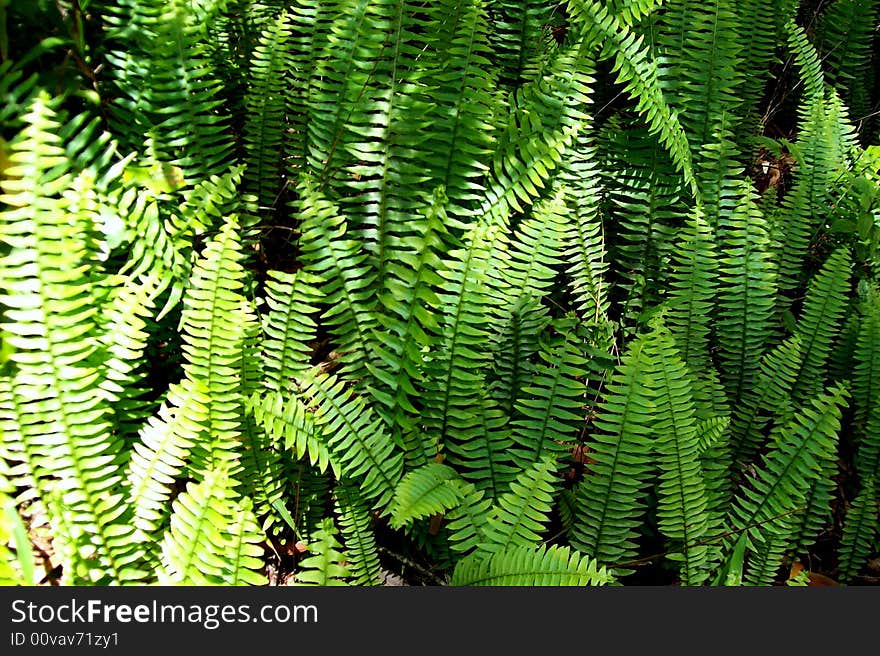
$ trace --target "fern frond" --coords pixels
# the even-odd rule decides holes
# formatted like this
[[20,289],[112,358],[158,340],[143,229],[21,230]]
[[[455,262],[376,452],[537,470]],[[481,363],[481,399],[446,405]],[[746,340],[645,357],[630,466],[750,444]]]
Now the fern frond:
[[406,473],[398,485],[390,509],[392,528],[400,528],[410,524],[416,520],[445,512],[459,503],[460,480],[456,471],[448,466],[438,463],[430,463]]
[[709,550],[705,545],[695,546],[702,542],[709,528],[708,496],[706,492],[689,371],[678,355],[671,337],[665,330],[657,330],[649,336],[646,347],[656,362],[655,383],[657,387],[652,430],[655,436],[654,448],[660,473],[658,485],[658,529],[668,539],[676,552],[668,556],[671,560],[680,560],[683,585],[700,585],[707,579]]
[[[381,403],[380,410],[396,442],[402,442],[400,435],[411,435],[419,413],[416,391],[422,384],[425,354],[435,343],[439,325],[435,314],[440,303],[435,291],[443,281],[437,274],[442,265],[446,197],[442,189],[436,189],[428,206],[421,211],[418,219],[410,218],[410,234],[391,243],[396,261],[387,263],[379,303],[383,311],[379,319],[384,331],[382,335],[377,334],[373,351],[380,362],[367,364],[376,383],[369,391]],[[424,464],[425,455],[421,443],[417,442],[407,449],[407,459],[416,466]]]
[[368,506],[360,499],[356,488],[344,484],[335,486],[334,493],[336,514],[339,523],[346,556],[346,566],[351,576],[351,585],[371,586],[380,585],[382,581],[382,573],[373,522]]
[[451,509],[447,516],[450,546],[453,551],[460,552],[469,552],[478,548],[486,542],[486,530],[488,518],[492,512],[492,498],[486,498],[485,493],[470,483],[462,483],[459,488],[459,496],[462,502]]
[[592,462],[576,491],[577,514],[568,538],[574,547],[604,563],[613,563],[630,558],[635,554],[637,531],[646,506],[643,500],[655,469],[651,462],[651,445],[650,440],[654,402],[650,389],[651,378],[649,373],[655,366],[643,337],[631,343],[620,365],[608,384],[594,424],[596,429],[588,443]]
[[856,0],[836,0],[827,7],[816,30],[818,37],[818,48],[823,54],[822,60],[828,82],[836,87],[854,116],[863,117],[870,114],[872,93],[876,86],[876,56],[872,47],[880,6],[875,0],[864,1]]
[[492,369],[487,375],[490,396],[498,403],[501,410],[508,417],[512,415],[516,401],[522,395],[522,390],[535,368],[532,359],[539,349],[541,336],[550,322],[547,310],[538,300],[528,296],[522,297],[513,305],[505,319],[492,347]]
[[165,585],[265,585],[265,578],[257,572],[262,566],[263,551],[260,545],[264,539],[252,513],[249,501],[238,496],[234,490],[237,483],[223,470],[206,471],[201,483],[189,482],[186,490],[173,502],[170,525],[162,543],[163,565],[159,572],[159,583]]
[[185,472],[192,448],[201,438],[201,432],[208,419],[209,390],[203,381],[196,380],[184,385],[171,384],[165,401],[156,414],[145,422],[134,445],[128,469],[130,492],[129,502],[133,509],[135,527],[145,535],[155,538],[165,524],[169,510],[169,502],[177,482]]
[[[739,21],[736,6],[727,0],[716,0],[706,3],[687,0],[675,0],[664,4],[659,27],[661,56],[666,64],[664,92],[672,99],[671,103],[677,110],[693,151],[699,152],[729,115],[737,111],[740,102],[739,89],[746,76],[741,73],[739,56],[743,43],[738,34]],[[767,65],[761,62],[761,70]]]
[[823,388],[826,365],[841,326],[841,321],[849,307],[851,264],[848,248],[840,248],[831,254],[810,282],[800,317],[793,333],[800,341],[802,357],[801,364],[791,385],[791,395],[796,400],[812,397]]
[[738,496],[730,520],[734,531],[746,533],[751,555],[748,560],[746,578],[752,584],[768,584],[773,580],[784,552],[792,546],[797,536],[793,530],[797,521],[795,514],[803,511],[809,491],[821,475],[822,462],[834,457],[840,424],[841,406],[845,404],[847,393],[844,388],[839,387],[813,400],[807,405],[773,436],[771,449],[765,457],[757,474]]
[[437,29],[431,36],[436,40],[429,51],[437,54],[425,67],[424,75],[425,93],[430,93],[432,101],[427,116],[434,128],[429,131],[424,147],[426,154],[424,161],[431,179],[430,184],[444,188],[450,202],[448,207],[450,228],[465,230],[475,212],[474,205],[485,193],[487,163],[490,159],[498,136],[494,127],[496,115],[504,108],[496,93],[497,75],[490,59],[493,55],[488,36],[489,26],[485,2],[479,1],[444,0],[425,9],[436,12]]
[[208,243],[195,265],[183,302],[184,307],[181,318],[182,348],[185,360],[183,367],[185,380],[190,383],[197,380],[204,382],[208,393],[207,416],[200,438],[193,444],[189,466],[198,478],[206,471],[223,467],[231,477],[236,478],[241,470],[241,436],[244,401],[241,376],[243,349],[247,331],[257,320],[242,293],[247,274],[241,263],[242,256],[238,220],[232,216]]
[[336,476],[340,473],[337,463],[332,459],[325,438],[317,424],[314,415],[299,396],[293,392],[270,392],[266,393],[254,392],[246,401],[247,410],[253,415],[255,421],[278,446],[291,451],[295,458],[306,460],[322,474],[330,467]]
[[540,74],[543,63],[547,56],[544,52],[549,48],[547,28],[555,6],[546,0],[528,0],[524,2],[514,2],[510,0],[497,0],[488,4],[491,28],[489,41],[494,53],[494,64],[499,70],[499,83],[508,87],[515,88],[530,80],[534,79]]
[[103,274],[94,266],[94,226],[88,213],[78,212],[77,197],[88,189],[88,179],[73,179],[59,135],[60,127],[44,93],[36,96],[23,119],[24,127],[10,145],[9,161],[0,184],[4,209],[0,214],[0,304],[4,309],[0,327],[3,337],[3,378],[9,380],[0,391],[4,447],[22,459],[24,477],[46,504],[54,531],[56,551],[61,555],[71,581],[101,583],[142,580],[146,575],[136,567],[142,551],[134,540],[124,500],[126,484],[122,474],[128,450],[111,423],[110,403],[115,399],[99,389],[107,374],[97,321],[99,299],[95,293]]
[[600,567],[596,560],[568,548],[555,545],[550,547],[511,546],[506,549],[488,554],[476,553],[461,560],[455,568],[450,584],[454,586],[569,586],[606,585],[614,583],[614,578],[604,567]]
[[599,212],[601,184],[597,150],[582,137],[572,150],[565,167],[559,175],[569,216],[575,218],[566,223],[564,262],[568,263],[567,272],[570,279],[569,286],[574,299],[574,306],[581,320],[598,324],[608,321],[609,307],[607,274],[609,269],[609,264],[602,218]]
[[171,163],[182,168],[188,180],[199,181],[221,173],[228,167],[233,146],[228,130],[228,118],[221,112],[220,84],[204,43],[209,16],[215,13],[221,2],[214,0],[194,4],[183,0],[122,0],[116,5],[107,6],[102,16],[106,24],[108,76],[115,91],[110,109],[111,126],[126,150],[139,151],[145,142],[152,142],[157,160]]
[[321,528],[313,534],[307,546],[310,554],[298,563],[298,570],[295,576],[296,583],[304,585],[333,586],[347,585],[346,580],[350,574],[348,568],[342,564],[345,556],[340,550],[342,546],[336,537],[337,531],[331,519],[325,519],[322,523]]
[[587,370],[587,363],[576,340],[576,333],[569,327],[560,322],[554,327],[562,336],[554,342],[545,344],[539,352],[540,361],[515,405],[512,435],[515,442],[514,457],[521,467],[550,456],[558,458],[568,451],[576,440],[583,418],[584,397],[586,389],[583,379]]
[[874,479],[864,479],[862,487],[847,511],[842,533],[840,548],[840,563],[839,568],[841,580],[847,582],[852,580],[867,561],[872,553],[876,536],[880,533],[880,501]]
[[585,127],[588,117],[583,109],[591,100],[591,88],[594,63],[593,50],[594,42],[585,38],[580,38],[568,46],[560,49],[549,64],[544,75],[522,86],[514,95],[505,126],[493,157],[491,179],[478,212],[489,224],[505,224],[513,211],[521,212],[538,198],[549,185],[550,174],[564,164],[567,153]]
[[480,491],[485,491],[490,499],[494,499],[507,490],[511,481],[521,471],[521,467],[517,466],[513,453],[513,440],[509,423],[509,415],[503,411],[493,399],[489,398],[483,388],[464,417],[473,423],[470,436],[466,441],[448,441],[445,445],[450,463],[454,463],[465,479],[472,482]]
[[367,375],[366,364],[377,322],[373,309],[375,304],[372,288],[376,278],[367,264],[368,254],[364,253],[362,244],[350,238],[346,217],[339,213],[338,208],[319,194],[307,180],[302,189],[303,194],[298,210],[302,221],[300,243],[306,272],[322,280],[320,290],[327,308],[322,315],[325,325],[336,335],[337,348],[342,354],[341,358],[345,365],[348,378],[359,379]]
[[250,69],[247,74],[248,90],[244,102],[246,118],[243,134],[244,157],[247,167],[244,178],[245,188],[256,195],[259,205],[266,208],[274,207],[281,191],[284,159],[283,149],[287,83],[285,74],[291,67],[288,52],[292,29],[291,15],[286,11],[281,13],[266,25],[250,55]]
[[665,286],[669,268],[669,258],[675,247],[675,235],[681,228],[686,210],[686,192],[670,158],[644,126],[621,122],[615,118],[609,121],[600,134],[600,152],[607,154],[603,171],[608,199],[606,224],[615,228],[609,231],[608,247],[612,272],[611,279],[616,283],[611,296],[622,324],[630,330],[642,321],[641,312],[660,301],[659,292]]
[[510,490],[498,498],[487,519],[484,535],[485,542],[480,545],[479,550],[485,552],[498,552],[514,546],[532,546],[541,541],[541,535],[549,518],[555,492],[556,474],[556,463],[552,458],[544,457],[522,472],[511,484]]
[[732,403],[736,405],[749,389],[753,389],[756,381],[760,359],[773,333],[776,285],[776,267],[773,261],[766,223],[752,197],[750,189],[743,185],[739,202],[732,216],[720,218],[717,233],[721,253],[717,302],[718,314],[715,323],[722,377]]
[[488,268],[493,246],[497,239],[498,229],[476,229],[470,236],[464,248],[450,251],[443,269],[438,272],[444,280],[438,292],[441,314],[445,319],[441,326],[438,348],[426,368],[423,421],[428,430],[424,446],[426,455],[430,460],[446,443],[466,446],[480,429],[479,417],[475,409],[483,393],[483,377],[480,372],[489,358],[484,346],[487,334],[485,318],[488,308],[487,286]]
[[713,233],[700,211],[696,209],[691,216],[672,257],[673,267],[665,315],[667,328],[674,338],[681,357],[695,378],[704,375],[711,370],[710,351],[711,318],[717,286],[715,241]]
[[602,6],[591,0],[570,0],[567,5],[571,16],[589,35],[585,38],[602,44],[599,56],[603,59],[613,59],[612,72],[617,73],[617,81],[636,102],[636,109],[648,120],[650,133],[657,136],[668,150],[674,163],[697,199],[699,195],[694,175],[693,162],[689,142],[677,115],[665,100],[655,61],[649,57],[642,38],[624,26]]
[[392,499],[403,470],[403,456],[383,428],[381,420],[367,406],[363,397],[354,395],[335,375],[312,375],[302,381],[300,393],[304,403],[315,408],[315,423],[324,434],[332,459],[338,463],[343,480],[357,482],[365,499],[384,512]]
[[[854,410],[854,425],[857,431],[864,431],[872,417],[880,416],[880,342],[880,290],[874,285],[868,292],[862,303],[854,352],[852,376],[852,390]],[[880,451],[880,443],[876,448]]]
[[292,378],[309,369],[312,350],[310,343],[316,340],[317,325],[313,317],[318,313],[318,305],[321,299],[317,287],[320,280],[303,271],[292,274],[272,270],[267,273],[264,299],[266,311],[263,315],[263,329],[265,337],[262,341],[262,358],[265,384],[271,391],[282,392],[293,387]]

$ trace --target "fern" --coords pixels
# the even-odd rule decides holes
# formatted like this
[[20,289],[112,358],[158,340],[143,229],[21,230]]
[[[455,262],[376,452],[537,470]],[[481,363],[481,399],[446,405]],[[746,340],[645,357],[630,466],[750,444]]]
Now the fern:
[[509,547],[531,545],[540,541],[540,534],[551,510],[554,493],[555,472],[554,461],[549,458],[543,458],[527,469],[511,483],[511,489],[499,497],[487,519],[484,535],[485,542],[479,546],[482,551],[503,551]]
[[354,488],[343,485],[335,488],[334,492],[336,512],[345,548],[346,558],[346,566],[351,577],[351,585],[381,585],[382,573],[372,518],[369,512],[369,507],[362,501]]
[[457,505],[459,501],[458,474],[448,466],[438,463],[430,463],[422,467],[411,471],[400,482],[395,492],[394,501],[390,510],[392,527],[399,528],[418,519],[441,513]]
[[303,260],[307,263],[306,272],[321,280],[320,289],[327,308],[321,317],[335,334],[338,341],[338,350],[342,352],[342,361],[348,365],[348,375],[355,379],[367,376],[366,363],[377,321],[372,311],[375,302],[371,293],[374,276],[366,265],[367,255],[360,252],[359,242],[344,237],[348,235],[346,219],[333,204],[324,198],[307,183],[303,190],[304,195],[299,208],[302,219],[302,228]]
[[244,133],[247,168],[245,176],[246,187],[255,194],[261,207],[274,207],[282,188],[282,174],[283,152],[279,153],[283,144],[284,112],[286,105],[284,70],[289,69],[288,42],[292,34],[290,13],[282,12],[265,27],[251,55],[250,84],[244,103],[247,115]]
[[169,528],[162,542],[163,566],[159,573],[159,582],[166,585],[216,585],[263,584],[263,578],[256,573],[262,565],[261,533],[248,503],[234,493],[235,481],[228,478],[228,473],[223,469],[207,471],[199,484],[189,483],[186,491],[174,501]]
[[580,379],[585,369],[586,362],[575,342],[573,332],[567,326],[557,325],[562,337],[554,344],[548,344],[538,353],[544,362],[538,365],[515,408],[516,412],[512,435],[517,447],[514,454],[515,460],[522,466],[538,461],[547,456],[559,457],[570,449],[577,436],[577,428],[583,416],[583,396],[586,388]]
[[95,392],[107,372],[97,328],[97,309],[89,277],[100,277],[100,271],[88,272],[95,243],[90,238],[93,228],[87,214],[78,211],[76,189],[58,134],[60,127],[45,95],[36,95],[24,120],[26,124],[13,143],[0,198],[6,207],[0,216],[0,240],[3,244],[2,271],[3,343],[8,352],[5,358],[2,397],[4,439],[23,460],[28,483],[47,501],[51,523],[65,525],[56,532],[57,545],[73,581],[106,583],[137,580],[145,575],[136,566],[141,554],[128,521],[123,472],[125,457],[121,438],[112,430],[110,406],[114,396]]
[[763,460],[761,468],[749,486],[738,496],[731,518],[733,528],[744,533],[752,551],[748,560],[747,581],[753,584],[766,584],[773,580],[784,552],[793,545],[796,535],[792,531],[796,522],[795,514],[804,511],[808,493],[820,476],[822,462],[833,457],[840,425],[841,406],[845,403],[846,391],[842,388],[837,388],[815,399],[774,435],[773,447]]
[[454,572],[450,584],[456,586],[561,586],[606,585],[614,582],[612,575],[592,559],[566,547],[553,546],[548,548],[542,547],[537,550],[527,547],[511,547],[505,550],[495,552],[488,556],[473,555],[460,561]]
[[381,426],[380,420],[367,410],[363,398],[354,395],[334,376],[323,376],[319,374],[310,376],[302,382],[301,394],[304,401],[316,407],[315,422],[326,437],[331,456],[337,462],[344,479],[358,481],[362,493],[374,506],[384,510],[392,498],[402,472],[403,458]]
[[653,333],[649,342],[650,356],[656,359],[657,367],[656,375],[657,395],[652,430],[656,436],[654,445],[660,477],[658,484],[658,529],[674,546],[681,545],[681,551],[668,557],[681,561],[682,584],[699,586],[708,576],[708,549],[702,543],[709,527],[708,499],[702,470],[693,396],[687,369],[677,354],[670,336],[664,330]]
[[647,438],[653,418],[651,411],[654,402],[648,391],[649,371],[653,364],[643,338],[632,344],[608,386],[595,422],[596,430],[588,443],[592,463],[585,478],[576,491],[577,515],[568,538],[574,547],[604,563],[614,564],[635,554],[638,525],[645,509],[644,499],[653,469],[650,459],[651,448]]
[[568,6],[576,21],[583,25],[591,40],[604,42],[600,57],[614,58],[613,70],[617,75],[617,80],[636,101],[636,109],[647,117],[651,134],[656,134],[668,150],[676,166],[681,172],[686,183],[691,186],[697,196],[691,151],[685,134],[677,115],[669,106],[664,97],[655,62],[648,58],[642,44],[642,39],[622,25],[602,7],[590,0],[573,0]]
[[209,2],[192,5],[181,0],[123,0],[116,5],[108,4],[103,14],[107,27],[109,46],[107,55],[111,77],[117,93],[111,112],[112,124],[116,133],[124,136],[121,143],[136,151],[147,141],[153,144],[156,160],[172,163],[182,168],[187,179],[201,181],[223,171],[232,151],[232,142],[227,132],[227,119],[218,111],[220,86],[202,41],[211,18],[221,3]]
[[759,362],[772,335],[776,285],[776,268],[771,258],[770,243],[766,224],[748,189],[743,188],[736,210],[729,218],[723,217],[719,220],[718,235],[721,250],[716,328],[722,377],[732,403],[737,404],[748,390],[754,388]]
[[850,581],[855,577],[872,552],[875,537],[878,532],[878,526],[877,517],[880,512],[880,504],[873,479],[866,479],[863,484],[862,489],[853,501],[847,513],[841,540],[840,553],[841,560],[839,568],[843,581]]
[[299,569],[296,575],[296,583],[304,585],[334,586],[347,585],[346,580],[350,574],[348,569],[342,564],[343,554],[340,550],[342,546],[335,537],[337,532],[331,521],[327,518],[322,524],[321,528],[314,533],[308,547],[309,551],[312,555],[302,559],[299,563]]

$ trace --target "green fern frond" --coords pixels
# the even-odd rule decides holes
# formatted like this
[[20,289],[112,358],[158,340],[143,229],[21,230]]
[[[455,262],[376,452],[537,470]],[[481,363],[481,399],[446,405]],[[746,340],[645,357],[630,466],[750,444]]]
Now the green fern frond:
[[486,542],[486,530],[488,518],[492,512],[492,498],[486,498],[485,493],[470,483],[461,483],[459,490],[460,504],[450,510],[447,516],[450,546],[453,551],[460,552],[470,552],[478,548]]
[[490,60],[493,55],[488,36],[489,24],[485,2],[474,0],[446,0],[432,5],[427,11],[436,13],[436,31],[431,35],[435,40],[428,52],[437,53],[424,70],[425,93],[431,95],[432,105],[427,115],[434,129],[430,130],[424,145],[426,152],[424,163],[431,178],[430,184],[444,188],[450,201],[448,206],[450,228],[465,230],[475,212],[474,205],[485,193],[487,163],[490,159],[498,136],[493,126],[503,106],[496,93],[497,75]]
[[380,585],[382,581],[382,573],[373,520],[369,511],[369,506],[360,499],[356,488],[344,484],[335,486],[334,493],[336,514],[341,530],[342,539],[345,546],[346,566],[351,576],[351,585],[371,586]]
[[[868,292],[863,301],[860,314],[853,360],[854,364],[852,372],[852,388],[854,411],[854,423],[857,431],[864,431],[872,417],[880,415],[880,341],[880,292],[875,285]],[[880,443],[876,448],[880,451]]]
[[301,382],[300,395],[307,406],[314,407],[315,423],[324,434],[332,459],[337,462],[343,479],[359,485],[364,499],[384,512],[392,499],[403,470],[403,456],[384,429],[381,421],[366,404],[364,398],[353,394],[336,376],[313,374]]
[[602,44],[599,56],[603,59],[613,59],[612,72],[616,73],[618,82],[636,102],[636,110],[648,120],[650,133],[657,136],[670,153],[673,161],[697,200],[699,196],[694,175],[693,160],[688,140],[677,115],[665,100],[656,62],[649,57],[642,38],[624,26],[602,6],[591,0],[570,0],[567,6],[576,23],[586,31],[588,40]]
[[244,178],[245,188],[256,195],[259,205],[266,208],[274,207],[282,188],[284,153],[283,149],[287,83],[286,72],[292,68],[288,55],[289,41],[292,34],[292,19],[289,13],[281,11],[278,16],[266,25],[250,55],[250,69],[247,76],[249,82],[244,104],[246,115],[243,138],[247,168]]
[[643,321],[642,312],[660,301],[659,294],[669,274],[669,258],[674,250],[676,234],[681,228],[686,210],[686,191],[668,155],[644,126],[621,122],[614,117],[606,124],[599,136],[601,153],[606,154],[603,169],[607,198],[608,248],[612,274],[608,277],[615,282],[611,297],[621,323],[629,330]]
[[791,385],[791,395],[796,400],[812,397],[822,389],[827,362],[840,329],[842,320],[849,306],[852,266],[848,248],[840,248],[831,254],[810,282],[800,317],[793,333],[800,343],[802,356],[801,364]]
[[512,431],[509,422],[509,415],[482,389],[471,407],[467,410],[468,414],[457,412],[457,416],[472,422],[470,436],[466,441],[450,440],[445,444],[448,461],[453,464],[466,480],[471,481],[480,490],[485,492],[490,499],[495,499],[508,489],[510,483],[521,470],[514,459]]
[[772,436],[771,448],[756,475],[738,496],[730,518],[732,529],[747,534],[750,551],[746,576],[750,584],[767,584],[772,581],[780,564],[780,558],[798,537],[794,531],[797,521],[796,514],[804,511],[809,491],[821,476],[822,462],[834,457],[840,424],[841,406],[845,404],[847,393],[844,388],[838,387],[810,402],[790,421]]
[[536,78],[540,73],[548,44],[546,31],[554,8],[552,3],[545,0],[529,0],[525,2],[513,2],[509,0],[496,0],[488,4],[491,24],[490,37],[489,41],[495,54],[494,63],[499,70],[499,83],[508,87],[515,88],[525,82]]
[[547,310],[539,301],[530,297],[521,297],[510,310],[492,346],[492,368],[487,375],[489,394],[498,404],[501,411],[508,417],[512,415],[516,401],[521,396],[523,388],[534,371],[533,357],[539,350],[541,336],[550,322]]
[[106,354],[106,376],[100,385],[109,397],[115,399],[112,410],[114,417],[113,422],[122,435],[128,438],[135,436],[143,423],[152,412],[154,406],[143,398],[149,391],[146,379],[147,365],[145,354],[149,337],[147,320],[150,315],[159,283],[157,276],[153,274],[136,281],[129,278],[118,278],[114,280],[117,284],[109,289],[109,295],[104,304],[103,318],[101,325],[103,348]]
[[203,381],[195,380],[182,385],[171,384],[166,399],[156,414],[145,422],[134,445],[128,469],[128,479],[130,483],[130,494],[129,501],[133,509],[133,522],[135,527],[145,535],[154,539],[165,524],[169,510],[168,505],[178,480],[184,475],[193,445],[201,439],[201,432],[208,419],[209,390]]
[[818,48],[822,53],[822,60],[828,81],[836,87],[855,116],[864,117],[870,114],[872,93],[876,86],[876,56],[872,47],[880,6],[875,0],[836,0],[825,10],[817,27]]
[[713,366],[710,360],[710,344],[711,318],[717,286],[716,275],[716,252],[713,232],[700,211],[695,209],[689,220],[672,257],[673,267],[665,313],[666,323],[682,358],[695,378],[705,375]]
[[510,490],[499,497],[495,503],[486,521],[484,532],[484,541],[478,549],[483,552],[498,552],[514,546],[526,546],[533,545],[541,541],[541,535],[549,518],[552,508],[557,480],[557,466],[552,458],[544,457],[522,472],[511,484]]
[[528,298],[542,299],[550,290],[562,261],[567,209],[563,202],[561,190],[549,198],[534,205],[529,216],[521,221],[513,238],[509,244],[496,244],[489,267],[491,286],[491,292],[495,297],[495,306],[505,318],[515,305]]
[[869,558],[872,552],[875,538],[880,532],[880,523],[877,518],[880,514],[880,500],[878,496],[876,486],[873,479],[865,479],[861,489],[848,509],[843,528],[840,547],[840,563],[839,568],[841,579],[845,582],[851,581],[858,573]]
[[657,388],[651,429],[655,436],[654,445],[660,477],[658,484],[658,527],[661,534],[668,540],[674,553],[668,556],[671,560],[680,561],[683,585],[700,585],[708,578],[709,549],[702,542],[709,528],[709,508],[700,455],[700,447],[689,371],[678,355],[672,337],[664,330],[657,330],[649,336],[646,348],[656,363],[656,369],[652,370]]
[[565,586],[606,585],[615,583],[613,576],[593,559],[569,548],[555,545],[550,547],[511,546],[506,549],[488,554],[476,553],[461,560],[455,568],[450,584],[454,586]]
[[760,0],[736,0],[737,34],[741,48],[740,55],[740,70],[745,73],[737,91],[738,96],[742,99],[741,108],[742,122],[735,132],[745,138],[759,134],[761,118],[758,114],[767,83],[771,76],[772,65],[779,60],[779,44],[785,40],[784,25],[793,19],[798,4],[798,0],[784,0],[774,3],[767,3]]
[[718,315],[714,323],[719,350],[718,357],[724,383],[731,401],[735,405],[755,385],[760,360],[773,333],[776,286],[776,267],[772,257],[766,223],[753,199],[751,190],[743,185],[738,205],[730,217],[720,217],[717,232],[720,253],[719,280],[717,299]]
[[512,212],[522,212],[538,198],[549,185],[550,174],[564,164],[567,153],[585,127],[588,117],[583,109],[591,100],[591,88],[594,63],[593,42],[585,38],[581,38],[559,50],[548,65],[544,75],[522,86],[514,95],[506,121],[492,160],[492,175],[479,211],[484,221],[494,224],[505,224]]
[[665,80],[664,91],[671,99],[671,104],[677,110],[693,151],[699,152],[726,119],[726,115],[736,112],[741,99],[739,89],[747,75],[739,65],[739,57],[743,44],[738,31],[739,25],[737,7],[727,0],[715,0],[711,2],[692,2],[688,0],[675,0],[665,3],[658,28],[661,56],[666,66],[663,72]]
[[115,91],[110,109],[111,126],[126,150],[139,151],[148,140],[153,143],[156,159],[181,167],[188,180],[198,181],[223,172],[228,166],[233,146],[228,130],[228,119],[220,110],[220,85],[204,44],[208,16],[214,14],[221,3],[216,0],[195,4],[181,0],[122,0],[116,5],[107,6],[101,15],[106,24],[108,76]]
[[306,460],[322,474],[329,468],[338,476],[340,472],[337,463],[332,459],[324,436],[315,421],[314,415],[295,392],[254,392],[247,400],[246,405],[248,412],[252,414],[256,422],[278,447],[290,450],[295,458]]
[[102,279],[102,272],[91,264],[96,257],[91,216],[78,210],[77,196],[89,189],[88,179],[72,177],[59,134],[60,127],[44,93],[36,96],[23,119],[24,127],[12,142],[0,198],[5,207],[0,216],[0,290],[0,305],[4,308],[1,326],[4,352],[3,377],[8,381],[0,390],[4,448],[21,458],[26,481],[46,503],[60,554],[71,581],[103,583],[139,580],[146,575],[136,567],[142,553],[133,536],[124,499],[126,487],[123,471],[128,449],[114,430],[109,404],[115,399],[99,389],[107,374],[98,325],[99,302],[93,282]]
[[460,480],[456,471],[448,466],[438,463],[429,463],[406,474],[398,484],[390,509],[391,523],[392,528],[400,528],[410,524],[416,520],[445,512],[459,503]]
[[567,162],[559,177],[562,181],[562,191],[570,219],[566,224],[564,261],[568,264],[569,287],[574,298],[573,304],[581,320],[598,324],[608,321],[610,305],[608,295],[609,284],[607,278],[609,264],[602,218],[599,212],[601,185],[597,150],[582,137],[571,151]]
[[422,421],[428,430],[424,445],[426,456],[429,460],[448,443],[465,446],[480,429],[479,417],[475,409],[483,393],[483,377],[480,372],[487,363],[489,355],[484,346],[488,331],[485,325],[485,316],[488,310],[487,284],[488,270],[493,245],[498,239],[498,229],[476,229],[469,237],[465,248],[450,251],[443,268],[438,272],[444,280],[438,292],[441,314],[445,319],[441,326],[437,351],[427,365],[423,396],[424,409]]
[[[311,103],[319,102],[321,78],[315,64],[316,53],[320,52],[327,39],[331,37],[332,20],[341,13],[339,3],[334,0],[315,2],[308,0],[297,0],[284,3],[290,16],[291,32],[287,40],[288,45],[286,56],[289,66],[285,74],[287,85],[285,92],[286,105],[285,116],[288,127],[285,144],[285,152],[287,156],[287,172],[289,180],[297,180],[306,172],[316,173],[316,169],[307,166],[310,149],[309,135],[311,126]],[[345,49],[349,47],[345,39],[337,42],[337,48]]]
[[5,100],[4,106],[0,110],[0,125],[5,129],[21,128],[21,120],[34,97],[39,91],[39,76],[36,72],[25,77],[25,72],[17,62],[10,60],[0,62],[0,94]]
[[248,501],[235,494],[236,480],[229,478],[226,470],[211,470],[206,472],[201,483],[189,483],[186,490],[173,503],[170,524],[162,543],[163,565],[158,574],[160,585],[261,585],[266,583],[265,577],[257,573],[262,567],[263,549],[259,546],[265,539],[256,523]]
[[650,373],[656,365],[651,358],[643,337],[631,344],[620,365],[608,384],[594,424],[595,430],[587,444],[592,462],[576,490],[577,514],[568,538],[574,547],[604,563],[615,563],[635,556],[637,531],[646,507],[644,500],[650,480],[655,468],[651,462],[651,442],[654,400],[650,392],[652,378]]
[[539,352],[540,361],[516,402],[512,425],[512,436],[516,444],[514,455],[516,462],[523,467],[549,456],[559,458],[571,449],[577,438],[584,418],[584,396],[587,390],[583,379],[587,370],[587,363],[576,340],[576,334],[570,325],[559,322],[553,327],[560,333],[560,338],[545,344]]
[[331,519],[325,519],[320,528],[312,535],[307,547],[310,555],[302,559],[298,564],[298,570],[295,576],[296,583],[303,585],[336,586],[347,585],[346,579],[350,576],[349,570],[343,563],[345,556],[341,551],[342,546],[336,537],[337,531]]
[[256,323],[256,318],[242,293],[247,273],[241,263],[242,255],[237,218],[231,217],[216,236],[208,242],[195,265],[183,302],[184,307],[181,318],[182,348],[185,360],[183,366],[185,380],[191,383],[196,380],[204,382],[208,393],[207,416],[200,438],[193,444],[189,468],[198,478],[206,471],[224,467],[231,478],[236,478],[241,470],[241,436],[244,401],[241,372],[244,342],[250,326]]
[[374,310],[375,301],[372,290],[376,278],[367,264],[368,254],[363,252],[363,245],[349,236],[346,216],[339,213],[338,208],[319,194],[307,180],[301,190],[303,194],[298,210],[301,220],[301,256],[306,265],[306,272],[320,279],[322,283],[319,288],[327,307],[322,316],[323,321],[336,337],[338,351],[342,353],[341,359],[346,365],[346,375],[352,379],[360,379],[367,375],[366,364],[377,322]]
[[318,313],[318,305],[321,299],[317,286],[321,281],[302,270],[292,274],[272,270],[267,272],[264,300],[266,308],[262,323],[265,337],[262,341],[262,358],[265,384],[271,391],[282,392],[293,387],[292,377],[309,369],[312,350],[311,342],[316,341],[317,325],[313,317]]
[[[435,343],[439,327],[436,312],[440,303],[435,290],[443,283],[437,272],[442,266],[442,260],[446,198],[442,189],[436,189],[428,206],[415,217],[410,218],[410,234],[391,242],[396,261],[387,263],[378,302],[383,310],[379,319],[384,331],[376,336],[373,352],[380,362],[367,364],[376,382],[369,392],[381,403],[380,410],[396,442],[402,443],[413,431],[419,414],[416,391],[422,384],[425,354]],[[424,464],[425,452],[418,440],[407,449],[407,460],[416,466]]]

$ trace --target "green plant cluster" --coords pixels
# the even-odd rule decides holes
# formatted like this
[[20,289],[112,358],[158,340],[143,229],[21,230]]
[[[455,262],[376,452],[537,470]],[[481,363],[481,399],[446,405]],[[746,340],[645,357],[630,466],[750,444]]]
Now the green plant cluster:
[[787,563],[821,551],[826,573],[857,583],[880,543],[880,175],[877,0],[435,0],[0,0],[0,545],[0,581],[33,585],[46,577],[32,544],[38,537],[62,584],[382,584],[390,570],[415,581],[459,585],[617,585],[634,581],[691,585],[769,585],[787,580]]

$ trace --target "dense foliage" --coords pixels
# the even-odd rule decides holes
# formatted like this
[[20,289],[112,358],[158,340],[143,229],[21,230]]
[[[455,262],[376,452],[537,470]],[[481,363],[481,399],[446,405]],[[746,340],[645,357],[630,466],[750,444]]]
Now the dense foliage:
[[567,0],[0,0],[0,504],[0,580],[6,583],[125,584],[382,584],[392,572],[412,582],[463,585],[615,584],[764,585],[785,582],[794,559],[846,582],[862,582],[880,544],[880,175],[877,0]]

